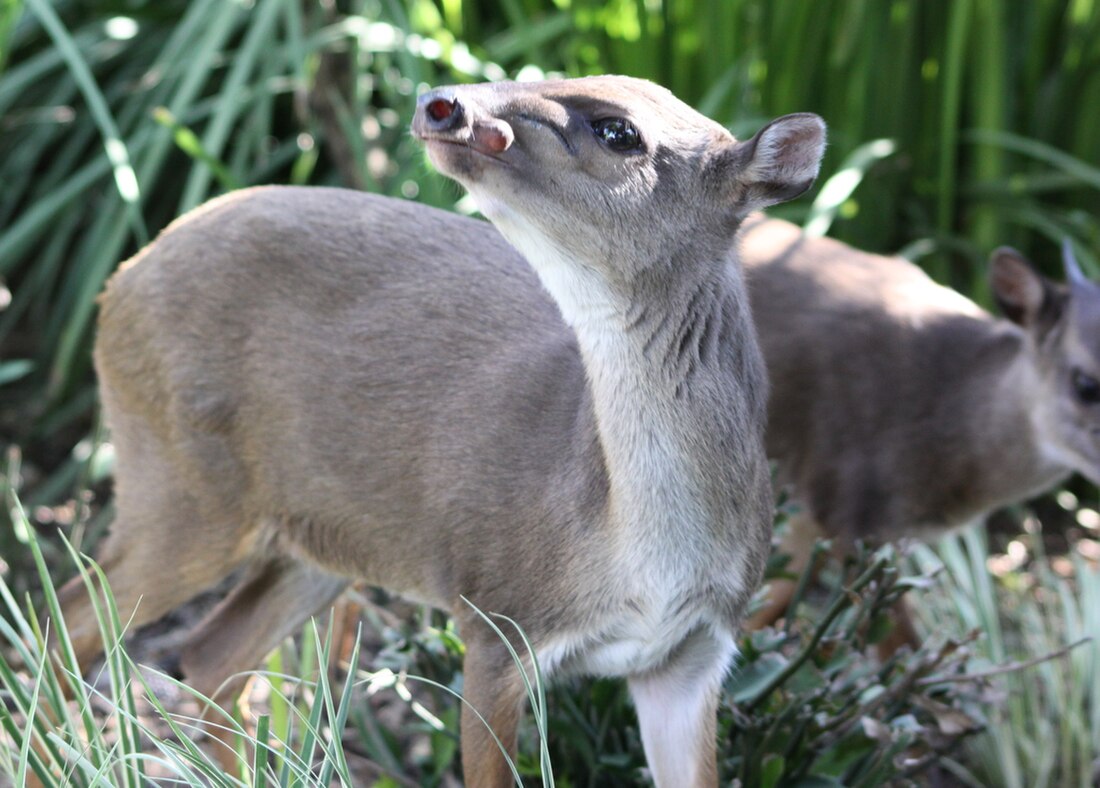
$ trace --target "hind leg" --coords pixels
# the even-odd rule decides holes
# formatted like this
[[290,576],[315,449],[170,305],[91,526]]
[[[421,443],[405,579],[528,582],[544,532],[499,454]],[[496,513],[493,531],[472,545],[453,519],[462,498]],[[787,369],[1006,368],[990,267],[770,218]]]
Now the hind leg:
[[[147,550],[138,549],[117,539],[109,539],[104,545],[99,562],[106,575],[122,624],[132,630],[157,619],[223,579],[241,562],[239,558],[223,553],[219,556],[188,555],[186,549],[167,555],[153,555]],[[103,651],[104,645],[92,598],[82,577],[71,578],[58,592],[65,622],[79,665],[84,669]],[[92,579],[96,595],[101,593],[98,582]],[[105,613],[102,600],[97,599],[101,613]],[[56,648],[56,638],[51,636],[51,648]]]
[[[225,452],[215,436],[208,439],[199,456],[207,459],[217,472],[210,474],[187,463],[194,453],[173,453],[142,425],[128,429],[125,423],[116,428],[116,518],[98,556],[115,599],[121,621],[135,627],[154,620],[219,582],[246,559],[255,542],[256,530],[246,520],[236,500],[226,497],[225,485],[239,483],[233,467],[224,461]],[[91,598],[81,577],[71,579],[59,592],[63,614],[80,665],[84,667],[102,651],[103,645]]]
[[[187,683],[228,711],[232,711],[249,678],[244,672],[258,668],[262,660],[288,636],[298,631],[309,617],[331,603],[347,587],[349,581],[289,557],[274,557],[256,568],[190,634],[181,654],[181,665]],[[217,757],[225,768],[231,768],[236,756],[232,743],[232,733],[224,726],[224,719],[216,708],[209,708],[201,715],[212,736],[226,745],[217,749]]]

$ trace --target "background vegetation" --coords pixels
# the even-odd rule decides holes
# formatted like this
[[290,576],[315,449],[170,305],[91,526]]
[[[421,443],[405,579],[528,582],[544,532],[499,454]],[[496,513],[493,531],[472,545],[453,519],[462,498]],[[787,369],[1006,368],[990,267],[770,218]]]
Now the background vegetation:
[[[88,550],[109,519],[110,448],[101,442],[89,354],[97,293],[113,268],[180,213],[229,188],[275,182],[347,185],[453,208],[459,191],[429,171],[406,132],[416,94],[425,85],[468,80],[616,72],[654,79],[743,136],[777,114],[808,109],[826,117],[831,135],[822,184],[812,197],[778,211],[864,249],[907,254],[941,280],[986,303],[985,257],[997,244],[1014,244],[1056,277],[1061,238],[1073,238],[1084,268],[1096,274],[1100,226],[1090,210],[1100,183],[1100,43],[1100,6],[1091,0],[951,0],[727,0],[721,3],[621,0],[0,0],[0,441],[7,454],[5,486],[21,494],[28,518],[0,512],[0,552],[13,594],[40,587],[27,546],[36,531],[54,572],[72,571],[54,534],[59,524],[78,549]],[[951,580],[927,595],[927,607],[957,622],[957,634],[981,625],[990,662],[1056,648],[1078,632],[1097,631],[1095,598],[1096,491],[1076,480],[1062,496],[1013,515],[1031,528],[1013,537],[952,543],[940,557]],[[1096,645],[1081,656],[1044,667],[1044,693],[992,725],[1005,725],[955,771],[974,771],[976,784],[1089,785],[1099,756]],[[992,581],[985,560],[1015,556]],[[1049,759],[1075,741],[1070,762]],[[964,601],[984,587],[985,606]]]

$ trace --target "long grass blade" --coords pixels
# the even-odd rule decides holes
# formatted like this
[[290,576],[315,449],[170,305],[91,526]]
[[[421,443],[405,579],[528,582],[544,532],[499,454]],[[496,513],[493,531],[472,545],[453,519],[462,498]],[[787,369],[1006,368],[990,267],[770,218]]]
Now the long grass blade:
[[1021,154],[1054,167],[1080,183],[1095,189],[1100,189],[1100,169],[1049,144],[1006,131],[991,129],[972,129],[962,134],[962,140],[979,146],[999,148]]
[[112,168],[118,193],[126,205],[126,212],[133,232],[139,244],[143,245],[149,241],[149,234],[140,211],[140,191],[138,179],[131,161],[129,152],[106,101],[80,49],[46,0],[27,0],[30,10],[37,15],[55,42],[60,52],[64,57],[101,131],[105,151]]
[[[201,149],[210,157],[218,158],[223,150],[234,122],[239,115],[242,96],[248,78],[255,69],[264,48],[271,45],[270,37],[282,10],[283,0],[268,0],[257,5],[253,13],[254,18],[235,57],[220,94],[219,106],[202,137]],[[212,171],[207,168],[197,168],[192,170],[185,187],[180,206],[181,212],[194,207],[206,196]]]
[[804,225],[804,233],[811,237],[820,237],[827,234],[837,214],[846,200],[850,198],[870,168],[876,163],[896,152],[897,146],[893,140],[879,139],[863,144],[851,153],[838,171],[825,182],[814,201]]

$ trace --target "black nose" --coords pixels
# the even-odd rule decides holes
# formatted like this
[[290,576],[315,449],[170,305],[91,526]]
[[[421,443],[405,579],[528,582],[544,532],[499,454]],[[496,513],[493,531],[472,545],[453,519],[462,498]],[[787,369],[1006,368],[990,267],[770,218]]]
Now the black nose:
[[462,105],[454,95],[446,91],[431,91],[419,97],[418,108],[423,117],[426,127],[436,131],[448,131],[459,127],[464,121],[464,114]]

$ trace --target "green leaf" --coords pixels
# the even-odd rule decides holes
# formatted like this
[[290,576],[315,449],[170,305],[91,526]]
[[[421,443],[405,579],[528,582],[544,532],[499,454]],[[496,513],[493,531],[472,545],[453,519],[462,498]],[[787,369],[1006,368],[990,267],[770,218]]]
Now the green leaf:
[[790,788],[845,788],[845,784],[838,779],[833,777],[817,775],[812,775],[798,779],[796,782],[790,784]]
[[12,40],[16,25],[23,11],[23,0],[0,0],[0,75],[4,72],[5,65],[9,58]]
[[34,368],[34,363],[29,360],[21,359],[4,362],[0,362],[0,387],[22,378],[29,374]]
[[242,184],[236,180],[226,165],[208,152],[196,134],[189,128],[180,123],[166,107],[157,107],[153,113],[153,117],[156,122],[172,131],[174,141],[181,150],[193,159],[206,165],[225,189],[229,191],[241,188]]
[[118,193],[126,204],[127,214],[135,236],[139,243],[143,245],[149,241],[149,234],[139,209],[140,193],[138,180],[132,165],[128,148],[123,139],[106,100],[95,79],[82,52],[47,0],[27,0],[31,9],[39,18],[64,57],[99,127],[107,157],[113,169]]
[[785,771],[785,759],[781,756],[773,754],[765,757],[761,767],[761,773],[760,782],[761,788],[775,788],[778,784]]
[[838,171],[826,180],[814,201],[804,227],[805,234],[812,237],[820,237],[826,235],[841,206],[849,199],[873,165],[896,152],[898,143],[891,139],[877,139],[863,144],[854,150],[845,160]]
[[780,674],[789,666],[789,660],[781,654],[772,652],[763,654],[755,661],[745,666],[735,670],[731,677],[727,682],[727,689],[735,703],[743,703],[754,699]]
[[1090,165],[1084,161],[1040,140],[1029,138],[1006,131],[983,129],[976,129],[965,132],[962,136],[963,141],[976,145],[993,146],[1021,154],[1050,165],[1090,187],[1100,190],[1100,169]]

